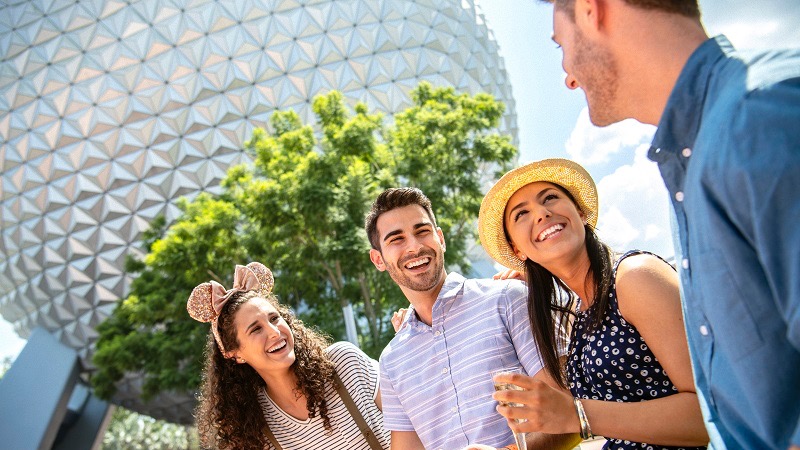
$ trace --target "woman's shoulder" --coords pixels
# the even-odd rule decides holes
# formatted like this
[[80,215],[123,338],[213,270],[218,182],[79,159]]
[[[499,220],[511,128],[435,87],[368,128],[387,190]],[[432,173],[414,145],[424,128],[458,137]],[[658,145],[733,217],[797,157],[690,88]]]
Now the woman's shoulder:
[[674,275],[675,271],[671,264],[664,259],[654,253],[638,250],[632,250],[621,255],[617,260],[615,266],[615,274],[617,283],[627,278],[637,282],[643,281],[654,276],[663,276],[663,274]]
[[337,367],[344,364],[351,364],[359,362],[364,362],[370,359],[362,350],[352,343],[347,341],[340,341],[332,344],[326,348],[326,353],[331,360]]
[[655,310],[660,310],[660,305],[679,304],[680,300],[677,274],[674,268],[663,259],[651,253],[635,253],[619,261],[615,276],[616,298],[620,312],[626,320],[635,324],[638,323],[637,317],[642,313],[647,314]]

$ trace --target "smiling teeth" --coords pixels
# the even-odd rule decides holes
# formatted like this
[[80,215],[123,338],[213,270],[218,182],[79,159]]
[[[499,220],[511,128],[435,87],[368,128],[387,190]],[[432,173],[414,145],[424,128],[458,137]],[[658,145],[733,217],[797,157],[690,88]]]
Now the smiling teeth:
[[423,259],[406,265],[406,268],[412,269],[414,268],[430,262],[430,258],[425,258]]
[[541,241],[545,240],[551,236],[553,234],[564,229],[564,225],[562,224],[557,224],[548,228],[541,232],[539,236],[537,237],[537,241]]
[[267,350],[269,351],[267,352],[271,353],[281,349],[286,346],[286,342],[285,340],[283,341],[272,348]]

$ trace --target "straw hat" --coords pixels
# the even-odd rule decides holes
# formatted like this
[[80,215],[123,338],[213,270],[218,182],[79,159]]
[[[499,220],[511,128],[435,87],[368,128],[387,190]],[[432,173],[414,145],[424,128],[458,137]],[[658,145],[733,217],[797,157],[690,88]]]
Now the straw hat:
[[509,199],[517,190],[531,183],[542,181],[559,185],[569,192],[575,199],[579,209],[587,215],[587,222],[593,228],[597,223],[598,202],[597,189],[592,178],[582,166],[570,160],[556,158],[534,162],[509,171],[491,188],[482,201],[479,217],[479,236],[482,246],[493,259],[505,266],[520,271],[524,271],[524,263],[514,253],[506,237],[504,230],[504,212]]

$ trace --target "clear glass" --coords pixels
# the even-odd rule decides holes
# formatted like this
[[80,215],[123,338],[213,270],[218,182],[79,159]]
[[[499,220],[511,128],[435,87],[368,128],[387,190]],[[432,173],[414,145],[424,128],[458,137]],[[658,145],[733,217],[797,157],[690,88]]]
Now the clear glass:
[[[491,375],[495,391],[508,390],[522,390],[524,389],[514,384],[503,382],[499,382],[493,381],[496,375],[507,373],[514,373],[525,374],[521,367],[516,366],[514,367],[508,367],[492,370]],[[516,445],[519,450],[527,449],[525,433],[513,433]],[[502,406],[519,407],[523,406],[522,404],[511,402],[499,402]],[[519,422],[525,421],[522,419],[513,419]]]

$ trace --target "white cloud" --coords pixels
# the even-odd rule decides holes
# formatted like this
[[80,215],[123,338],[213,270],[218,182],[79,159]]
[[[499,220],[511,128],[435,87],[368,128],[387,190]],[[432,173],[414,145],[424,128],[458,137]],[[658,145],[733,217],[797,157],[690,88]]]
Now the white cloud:
[[800,47],[800,29],[796,26],[800,21],[800,10],[792,0],[764,0],[756,2],[749,0],[707,0],[700,3],[706,29],[710,35],[725,34],[736,47],[742,49]]
[[612,155],[634,148],[642,142],[649,142],[652,138],[655,127],[644,125],[632,119],[627,120],[605,127],[597,127],[592,124],[589,118],[588,107],[584,107],[579,114],[574,128],[566,143],[566,151],[569,158],[585,166],[604,164],[608,163]]
[[633,163],[620,166],[611,174],[600,179],[597,184],[600,201],[600,209],[598,227],[598,233],[601,239],[618,251],[622,251],[634,248],[652,251],[664,257],[671,257],[674,253],[672,245],[671,230],[669,220],[669,198],[656,164],[648,159],[646,155],[650,143],[642,143],[636,148]]

